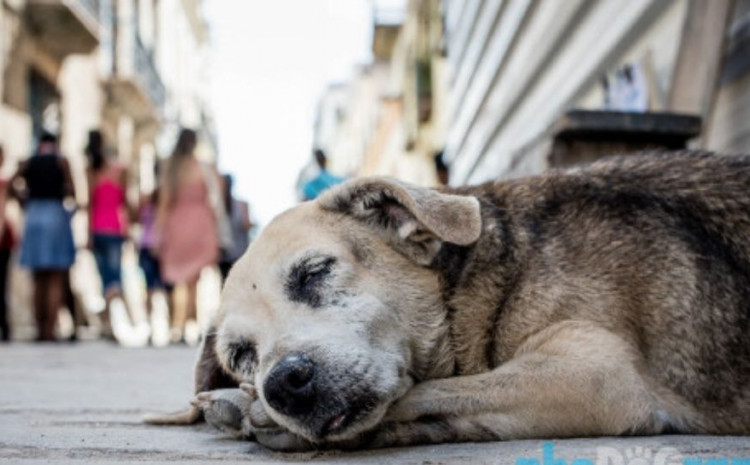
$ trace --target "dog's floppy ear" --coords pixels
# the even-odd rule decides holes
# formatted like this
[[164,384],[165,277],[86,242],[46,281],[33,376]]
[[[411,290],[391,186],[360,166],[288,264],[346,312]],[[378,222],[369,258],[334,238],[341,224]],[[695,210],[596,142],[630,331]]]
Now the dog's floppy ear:
[[195,370],[195,393],[227,388],[238,388],[239,382],[230,376],[224,369],[220,363],[216,351],[216,326],[211,326],[205,335],[200,354]]
[[391,179],[374,177],[356,179],[334,187],[322,194],[318,201],[323,209],[345,213],[368,223],[389,235],[394,240],[408,246],[406,252],[421,263],[428,264],[443,242],[465,246],[476,242],[481,234],[482,224],[479,200],[474,197],[442,193],[436,190],[416,186]]
[[[212,325],[206,333],[199,352],[199,357],[195,369],[195,377],[194,394],[225,388],[237,388],[239,383],[226,373],[219,361],[216,352],[215,345],[216,337],[215,326]],[[144,422],[157,425],[184,424],[192,424],[202,420],[202,413],[196,405],[191,405],[184,410],[178,412],[162,414],[149,414],[144,417]]]

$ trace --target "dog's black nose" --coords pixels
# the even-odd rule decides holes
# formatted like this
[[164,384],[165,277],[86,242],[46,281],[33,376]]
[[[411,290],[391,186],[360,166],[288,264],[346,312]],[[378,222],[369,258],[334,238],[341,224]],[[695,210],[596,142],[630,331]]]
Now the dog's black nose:
[[313,408],[316,394],[315,383],[315,366],[312,361],[300,354],[293,354],[287,356],[277,363],[270,372],[264,384],[264,392],[266,400],[273,409],[283,414],[293,416],[302,415],[310,412]]

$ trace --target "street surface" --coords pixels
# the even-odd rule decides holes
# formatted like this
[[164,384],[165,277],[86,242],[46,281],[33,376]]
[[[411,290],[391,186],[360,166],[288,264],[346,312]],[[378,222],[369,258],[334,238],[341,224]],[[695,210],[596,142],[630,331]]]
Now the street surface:
[[[681,465],[684,458],[698,458],[687,465],[750,465],[750,451],[750,438],[670,436],[635,438],[610,438],[563,440],[552,443],[541,441],[515,441],[479,444],[461,444],[419,447],[350,453],[332,452],[288,455],[272,453],[254,443],[238,441],[219,435],[205,425],[190,427],[155,427],[142,424],[140,418],[149,411],[173,411],[184,407],[191,395],[192,369],[197,350],[181,346],[156,349],[125,349],[101,342],[86,342],[75,345],[36,345],[21,343],[0,347],[0,463],[27,464],[57,463],[78,464],[111,464],[128,462],[167,463],[289,463],[302,461],[318,463],[406,464],[481,463],[531,465],[575,465],[619,465]],[[728,459],[721,462],[705,462],[712,458]]]

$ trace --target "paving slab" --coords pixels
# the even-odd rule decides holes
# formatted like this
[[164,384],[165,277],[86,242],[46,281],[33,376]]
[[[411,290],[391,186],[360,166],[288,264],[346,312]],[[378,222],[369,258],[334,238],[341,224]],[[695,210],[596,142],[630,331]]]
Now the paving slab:
[[146,412],[179,410],[191,396],[192,368],[196,355],[196,349],[180,346],[164,348],[124,349],[101,341],[75,344],[14,344],[0,346],[0,463],[28,464],[118,464],[132,462],[162,464],[187,463],[304,463],[419,464],[432,465],[448,463],[542,465],[750,465],[750,437],[679,436],[579,439],[548,441],[513,441],[489,443],[471,443],[391,449],[350,453],[335,452],[296,454],[273,453],[254,443],[239,441],[219,434],[206,425],[186,427],[158,427],[141,424],[141,418]]

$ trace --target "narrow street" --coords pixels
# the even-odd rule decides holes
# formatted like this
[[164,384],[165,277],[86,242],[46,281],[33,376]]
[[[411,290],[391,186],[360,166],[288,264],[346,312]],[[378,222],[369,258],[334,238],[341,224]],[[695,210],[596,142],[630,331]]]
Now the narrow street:
[[[77,345],[46,345],[14,344],[0,348],[0,463],[26,464],[47,463],[117,463],[130,462],[167,463],[183,462],[202,463],[247,463],[312,461],[316,463],[418,463],[427,464],[450,463],[481,463],[516,464],[518,459],[536,459],[540,465],[552,465],[543,456],[544,441],[519,441],[431,446],[352,453],[333,452],[289,455],[273,453],[253,443],[236,441],[216,433],[205,425],[190,427],[155,427],[143,425],[139,420],[145,412],[176,410],[184,406],[191,393],[192,366],[196,349],[177,346],[160,349],[125,349],[104,343],[82,343]],[[750,457],[750,441],[746,438],[665,436],[659,437],[554,441],[554,458],[566,460],[553,465],[571,465],[575,459],[587,459],[598,465],[640,465],[639,457],[654,465],[679,465],[684,457],[664,447],[674,447],[686,457],[711,458],[729,458],[727,465],[741,465],[734,459]]]

